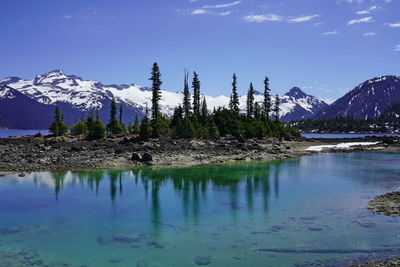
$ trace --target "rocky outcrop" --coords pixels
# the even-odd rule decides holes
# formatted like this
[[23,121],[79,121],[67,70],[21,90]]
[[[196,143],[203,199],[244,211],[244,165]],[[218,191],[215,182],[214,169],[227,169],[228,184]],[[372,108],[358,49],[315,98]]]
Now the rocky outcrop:
[[393,192],[378,196],[371,200],[368,204],[368,209],[376,213],[383,214],[389,216],[400,216],[400,192]]

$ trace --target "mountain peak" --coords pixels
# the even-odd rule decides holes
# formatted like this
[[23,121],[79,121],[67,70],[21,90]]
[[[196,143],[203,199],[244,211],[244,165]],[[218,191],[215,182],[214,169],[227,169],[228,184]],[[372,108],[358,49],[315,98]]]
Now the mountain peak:
[[58,69],[50,71],[44,75],[47,76],[52,76],[56,75],[60,76],[65,75],[63,71]]
[[64,72],[60,70],[53,70],[51,71],[50,71],[45,74],[41,75],[37,75],[34,80],[34,84],[40,84],[49,83],[51,84],[58,80],[64,79],[68,79],[68,76],[64,74]]
[[296,98],[295,99],[303,98],[309,95],[306,94],[306,93],[299,88],[297,87],[293,87],[289,92],[284,95],[289,96]]

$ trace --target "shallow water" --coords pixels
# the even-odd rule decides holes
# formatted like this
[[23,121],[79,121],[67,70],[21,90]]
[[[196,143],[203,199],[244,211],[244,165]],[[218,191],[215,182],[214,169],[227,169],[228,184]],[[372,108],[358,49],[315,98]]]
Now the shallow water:
[[400,154],[387,154],[356,153],[352,154],[327,154],[301,157],[293,160],[203,167],[80,172],[37,173],[21,178],[11,175],[0,178],[0,266],[74,266],[291,266],[312,265],[319,266],[336,265],[364,259],[386,257],[400,254],[400,219],[373,214],[364,209],[367,201],[378,194],[397,189],[400,185]]

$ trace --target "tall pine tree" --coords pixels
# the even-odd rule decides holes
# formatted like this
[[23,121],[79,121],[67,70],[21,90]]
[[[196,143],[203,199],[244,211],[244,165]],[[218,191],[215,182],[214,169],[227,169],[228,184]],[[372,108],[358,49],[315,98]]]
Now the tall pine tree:
[[184,85],[183,96],[184,94],[183,103],[183,109],[185,117],[187,117],[190,115],[191,109],[191,98],[189,88],[189,84],[188,80],[189,76],[189,74],[185,69],[184,81]]
[[203,125],[204,125],[207,119],[208,115],[208,110],[207,106],[206,99],[204,96],[201,104],[201,121]]
[[122,126],[122,120],[123,108],[121,103],[119,111],[119,122]]
[[230,100],[230,104],[229,105],[231,110],[235,111],[235,112],[239,113],[239,99],[237,91],[237,78],[235,72],[233,75],[232,87],[232,91]]
[[280,107],[280,99],[277,93],[275,97],[274,110],[275,120],[278,121],[279,121]]
[[256,101],[254,108],[254,117],[256,120],[260,120],[262,113],[261,107],[259,103],[257,102]]
[[146,140],[150,138],[152,133],[152,131],[151,127],[149,123],[149,120],[148,107],[146,103],[145,114],[143,118],[140,127],[140,131],[139,135],[141,139]]
[[113,97],[111,102],[110,117],[109,123],[107,125],[107,131],[113,134],[119,134],[123,133],[124,129],[123,128],[119,122],[116,117],[117,115],[117,105],[114,97]]
[[57,104],[56,105],[55,112],[54,121],[49,128],[50,132],[54,134],[56,136],[60,136],[65,134],[68,132],[68,128],[64,122],[63,121],[63,115],[59,108]]
[[152,82],[152,120],[154,121],[158,120],[161,115],[160,111],[159,102],[161,98],[161,84],[162,86],[161,76],[158,64],[155,62],[153,65],[150,79]]
[[252,117],[254,113],[254,90],[253,85],[251,82],[250,85],[247,96],[247,115],[248,117]]
[[196,72],[194,72],[193,75],[192,87],[193,89],[193,111],[195,115],[199,117],[200,115],[200,81]]
[[267,119],[269,119],[269,115],[271,111],[271,98],[269,84],[269,78],[266,76],[264,80],[264,93],[263,110],[263,116]]

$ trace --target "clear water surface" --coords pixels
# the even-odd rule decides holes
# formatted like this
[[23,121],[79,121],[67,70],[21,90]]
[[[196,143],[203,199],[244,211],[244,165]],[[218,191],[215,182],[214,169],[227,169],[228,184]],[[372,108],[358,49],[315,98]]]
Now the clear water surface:
[[149,168],[118,171],[41,172],[19,177],[10,174],[0,178],[0,266],[231,266],[332,266],[365,259],[387,257],[400,254],[400,219],[370,213],[365,208],[367,201],[378,194],[398,189],[400,185],[400,154],[355,153],[351,154],[327,154],[301,157],[297,159],[282,161],[199,167],[153,169]]
[[36,135],[34,134],[40,133],[43,135],[47,135],[49,134],[49,130],[0,130],[0,138],[3,138],[13,136],[19,136]]

